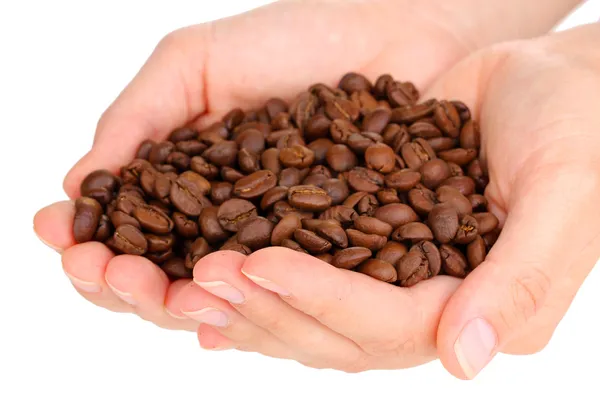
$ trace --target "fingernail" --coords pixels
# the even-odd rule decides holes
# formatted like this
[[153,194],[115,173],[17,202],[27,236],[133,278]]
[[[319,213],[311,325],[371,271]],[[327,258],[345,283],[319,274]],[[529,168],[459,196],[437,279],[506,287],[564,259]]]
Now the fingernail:
[[60,254],[62,254],[63,250],[57,246],[54,245],[50,243],[45,240],[39,235],[37,233],[34,228],[34,231],[36,235],[41,242],[47,246]]
[[197,286],[198,285],[210,293],[227,301],[234,304],[242,304],[245,300],[244,296],[239,290],[228,284],[219,280],[214,282],[196,282]]
[[180,320],[185,320],[189,319],[185,316],[183,316],[177,315],[175,314],[166,307],[164,307],[165,313],[173,318]]
[[248,278],[258,285],[268,290],[276,293],[282,296],[289,296],[290,294],[289,292],[278,285],[266,279],[245,273],[242,269],[242,273]]
[[74,286],[78,289],[84,292],[91,293],[98,293],[102,291],[102,290],[101,286],[93,282],[91,282],[85,281],[68,274],[66,274],[69,279],[73,285]]
[[483,319],[477,318],[470,321],[463,329],[455,343],[454,348],[457,359],[467,378],[472,379],[490,362],[493,357],[497,343],[497,336],[491,325]]
[[229,322],[226,314],[219,310],[215,308],[205,308],[198,311],[188,311],[190,312],[182,311],[182,312],[189,317],[198,322],[218,327],[223,327],[227,326]]
[[130,293],[123,292],[117,289],[107,281],[107,284],[115,294],[118,297],[125,302],[133,306],[137,305],[136,301]]

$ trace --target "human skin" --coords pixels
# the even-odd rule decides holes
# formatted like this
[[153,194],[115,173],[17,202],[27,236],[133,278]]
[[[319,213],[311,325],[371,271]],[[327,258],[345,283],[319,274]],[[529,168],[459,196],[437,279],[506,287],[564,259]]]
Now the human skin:
[[[65,180],[65,190],[71,199],[78,197],[80,180],[94,169],[107,168],[115,171],[133,157],[138,144],[145,138],[161,139],[177,127],[193,121],[199,128],[215,120],[233,106],[251,107],[272,96],[288,98],[317,80],[333,85],[342,74],[353,69],[373,79],[380,73],[391,73],[399,79],[414,81],[421,90],[426,90],[434,79],[476,50],[502,40],[528,38],[546,32],[579,1],[554,1],[538,11],[531,1],[461,1],[454,2],[428,1],[281,2],[236,17],[180,30],[166,37],[139,73],[99,121],[93,149],[70,171]],[[465,377],[444,337],[457,336],[455,322],[466,316],[452,311],[474,281],[483,267],[463,284],[447,277],[436,278],[413,289],[393,292],[381,283],[334,269],[336,276],[307,274],[312,282],[300,279],[316,296],[311,297],[324,306],[334,293],[343,296],[347,287],[353,287],[353,301],[363,298],[364,316],[355,303],[345,304],[346,312],[336,312],[337,323],[362,327],[366,331],[345,335],[336,323],[309,316],[314,305],[304,304],[298,287],[287,287],[294,297],[283,299],[249,281],[239,271],[241,266],[285,285],[255,265],[267,266],[280,258],[281,249],[262,250],[244,261],[232,253],[217,253],[201,261],[194,271],[197,282],[228,282],[244,292],[248,301],[235,307],[186,280],[171,285],[162,271],[147,260],[129,256],[115,256],[100,242],[75,245],[72,235],[73,204],[62,201],[39,211],[34,220],[35,230],[42,240],[62,253],[63,268],[83,297],[102,307],[119,312],[132,312],[160,326],[173,329],[199,330],[203,347],[233,347],[297,360],[311,366],[352,370],[410,367],[440,357],[449,370],[459,377]],[[180,313],[200,310],[210,304],[228,313],[228,327],[216,328],[203,324],[198,327],[197,315]],[[490,185],[489,194],[502,218],[508,209],[506,182],[501,180]],[[524,345],[516,330],[511,330],[515,339],[509,340],[498,330],[504,352],[528,352],[540,344]],[[304,269],[298,273],[325,273],[322,263],[301,259]],[[289,335],[306,341],[290,343],[268,328],[285,326]],[[313,281],[336,285],[341,292],[321,289]],[[314,340],[340,339],[328,347],[317,347]],[[472,93],[456,92],[453,97],[473,101]],[[308,325],[290,323],[288,311]],[[372,313],[373,304],[387,304],[378,314]],[[282,314],[264,313],[277,304]],[[225,261],[228,267],[217,272],[218,261]],[[485,131],[484,146],[495,137]],[[534,336],[551,336],[550,327]],[[392,311],[403,318],[388,318]],[[381,303],[384,292],[391,296]],[[437,329],[444,306],[438,338]],[[509,239],[500,239],[496,248]],[[258,296],[251,302],[250,292]]]

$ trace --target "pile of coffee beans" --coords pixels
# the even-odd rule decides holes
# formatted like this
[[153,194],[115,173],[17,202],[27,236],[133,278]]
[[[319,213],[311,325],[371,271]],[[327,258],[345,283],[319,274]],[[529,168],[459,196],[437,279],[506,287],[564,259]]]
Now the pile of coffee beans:
[[352,71],[343,76],[335,88],[318,82],[296,96],[290,104],[279,98],[270,98],[261,108],[247,111],[237,108],[228,112],[220,121],[200,131],[185,126],[172,132],[165,142],[143,141],[134,159],[116,175],[104,169],[93,172],[83,180],[73,223],[76,242],[101,241],[116,253],[143,256],[160,266],[172,280],[191,277],[194,263],[211,252],[230,249],[247,255],[268,246],[282,246],[311,255],[335,267],[360,272],[379,280],[407,288],[442,273],[463,279],[483,261],[500,233],[497,218],[488,211],[484,192],[489,180],[479,160],[480,129],[464,102],[430,99],[419,103],[419,92],[412,83],[398,81],[386,73],[373,82]]

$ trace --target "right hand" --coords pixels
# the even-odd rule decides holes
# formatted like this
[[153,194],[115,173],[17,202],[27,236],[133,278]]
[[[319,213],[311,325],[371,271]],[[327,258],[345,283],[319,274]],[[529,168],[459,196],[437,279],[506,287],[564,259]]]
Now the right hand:
[[[482,5],[479,0],[461,0],[452,4],[461,10],[449,10],[445,1],[378,0],[369,2],[283,1],[236,16],[175,31],[164,38],[139,73],[103,115],[98,124],[92,149],[75,165],[65,178],[64,189],[71,200],[79,197],[79,186],[86,175],[97,169],[108,169],[114,172],[134,158],[138,145],[145,139],[162,140],[175,128],[188,124],[201,128],[216,120],[233,107],[251,108],[274,96],[287,99],[317,81],[333,86],[346,71],[357,71],[372,79],[383,73],[391,73],[396,79],[413,81],[421,91],[438,75],[478,48],[500,40],[517,38],[515,31],[527,36],[544,33],[577,1],[567,0],[553,11],[542,10],[533,21],[514,11],[516,21],[494,17],[487,23],[480,21],[483,11],[497,6],[508,13],[510,0]],[[116,256],[102,243],[75,244],[72,231],[74,209],[72,201],[54,203],[39,211],[34,218],[34,228],[40,239],[61,253],[64,270],[80,294],[94,304],[116,312],[131,312],[162,327],[195,331],[199,323],[181,317],[177,310],[168,308],[190,281],[169,282],[162,270],[144,258],[125,255]],[[469,23],[473,19],[487,32],[476,32]]]

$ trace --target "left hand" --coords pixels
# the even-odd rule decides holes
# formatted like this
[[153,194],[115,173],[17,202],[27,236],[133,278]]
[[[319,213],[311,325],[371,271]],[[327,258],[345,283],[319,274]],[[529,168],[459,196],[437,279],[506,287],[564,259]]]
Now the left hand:
[[198,330],[200,344],[209,348],[234,348],[260,352],[270,356],[294,359],[308,366],[352,371],[404,368],[424,363],[439,357],[446,368],[459,379],[472,378],[499,352],[529,354],[544,348],[600,253],[600,213],[597,208],[600,191],[600,115],[596,110],[600,99],[600,23],[530,41],[504,44],[478,52],[460,63],[435,84],[423,98],[460,99],[469,105],[481,125],[483,162],[492,180],[485,193],[504,230],[484,263],[463,281],[441,275],[410,288],[399,288],[350,271],[341,270],[303,254],[280,248],[263,249],[247,257],[235,252],[218,252],[205,257],[196,266],[193,279],[200,287],[190,285],[177,306],[203,323]]

